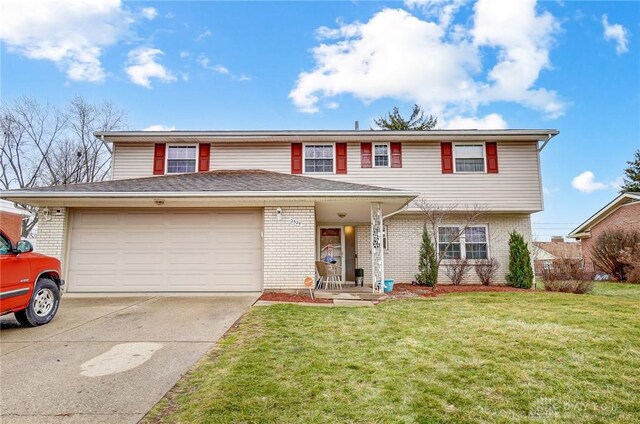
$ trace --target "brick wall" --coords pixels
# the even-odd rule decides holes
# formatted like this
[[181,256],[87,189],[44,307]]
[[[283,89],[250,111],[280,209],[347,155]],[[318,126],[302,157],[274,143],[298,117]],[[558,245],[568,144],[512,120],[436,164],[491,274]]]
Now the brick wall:
[[596,239],[606,230],[621,229],[635,229],[640,231],[640,201],[622,206],[612,213],[608,217],[591,228],[591,238],[586,238],[581,240],[582,246],[583,257],[586,263],[591,263],[591,249]]
[[44,208],[40,208],[38,213],[39,217],[37,227],[36,246],[36,250],[41,253],[57,258],[64,264],[65,239],[67,224],[67,216],[68,212],[65,208],[59,207],[48,207],[49,215],[45,215]]
[[[392,278],[397,282],[411,282],[417,272],[418,259],[422,236],[422,231],[424,220],[420,215],[397,215],[386,220],[388,235],[388,249],[385,253],[385,278]],[[531,244],[531,231],[530,216],[526,214],[490,214],[478,223],[488,226],[489,255],[499,261],[500,265],[496,278],[496,283],[505,284],[505,276],[508,271],[508,245],[509,233],[514,229],[523,235],[527,242]],[[365,272],[365,281],[370,282],[371,276],[370,232],[370,226],[357,226],[357,234],[358,267],[363,268]],[[479,283],[475,272],[472,268],[464,279],[466,283]],[[439,277],[439,283],[448,284],[449,280],[441,267]],[[459,223],[454,217],[443,223]]]
[[4,211],[0,211],[0,228],[15,242],[20,241],[22,230],[22,215]]
[[[306,276],[315,277],[315,239],[316,231],[314,206],[298,206],[294,207],[282,207],[282,215],[279,221],[276,214],[277,207],[264,207],[264,290],[270,290],[295,289],[304,288],[304,281]],[[300,225],[291,224],[290,219],[298,221]]]

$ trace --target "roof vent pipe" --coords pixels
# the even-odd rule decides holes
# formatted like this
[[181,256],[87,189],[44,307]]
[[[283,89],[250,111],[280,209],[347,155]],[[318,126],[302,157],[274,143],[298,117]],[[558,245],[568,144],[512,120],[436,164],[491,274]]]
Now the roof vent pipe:
[[356,120],[355,123],[355,131],[359,131],[359,121]]

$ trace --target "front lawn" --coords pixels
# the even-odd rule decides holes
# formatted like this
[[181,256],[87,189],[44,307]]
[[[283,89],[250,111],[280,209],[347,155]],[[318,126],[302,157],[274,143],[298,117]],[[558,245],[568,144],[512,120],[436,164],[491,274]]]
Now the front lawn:
[[426,299],[388,301],[374,308],[331,308],[289,305],[252,308],[239,325],[190,371],[147,417],[147,422],[220,423],[266,422],[283,423],[327,423],[344,422],[379,423],[485,422],[636,422],[640,414],[640,286],[599,283],[591,296],[553,293],[465,293]]

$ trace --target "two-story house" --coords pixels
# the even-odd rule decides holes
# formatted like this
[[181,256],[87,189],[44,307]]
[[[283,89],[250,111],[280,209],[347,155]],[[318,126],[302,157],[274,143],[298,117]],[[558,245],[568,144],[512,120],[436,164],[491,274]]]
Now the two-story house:
[[[111,181],[46,187],[3,192],[6,199],[40,206],[37,249],[62,260],[70,292],[175,292],[252,291],[304,288],[305,277],[316,274],[315,261],[330,255],[342,266],[344,281],[353,281],[355,268],[364,268],[366,283],[392,278],[397,282],[410,282],[416,275],[424,216],[418,205],[427,203],[451,209],[435,238],[445,244],[452,228],[462,225],[457,214],[475,204],[485,211],[479,220],[450,245],[449,258],[496,258],[502,265],[496,280],[502,284],[508,267],[508,234],[515,229],[531,240],[530,215],[543,209],[539,153],[557,130],[438,130],[430,131],[223,131],[103,132],[95,135],[113,148]],[[475,273],[468,274],[467,282],[475,282]]]

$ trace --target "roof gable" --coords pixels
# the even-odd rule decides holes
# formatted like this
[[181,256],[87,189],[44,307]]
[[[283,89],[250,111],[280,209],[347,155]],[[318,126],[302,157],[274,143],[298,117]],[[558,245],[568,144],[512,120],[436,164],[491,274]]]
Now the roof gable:
[[630,203],[639,202],[640,200],[640,193],[634,192],[626,192],[621,194],[585,221],[569,233],[568,237],[577,238],[589,237],[589,233],[592,227],[593,227],[605,219],[622,206]]

